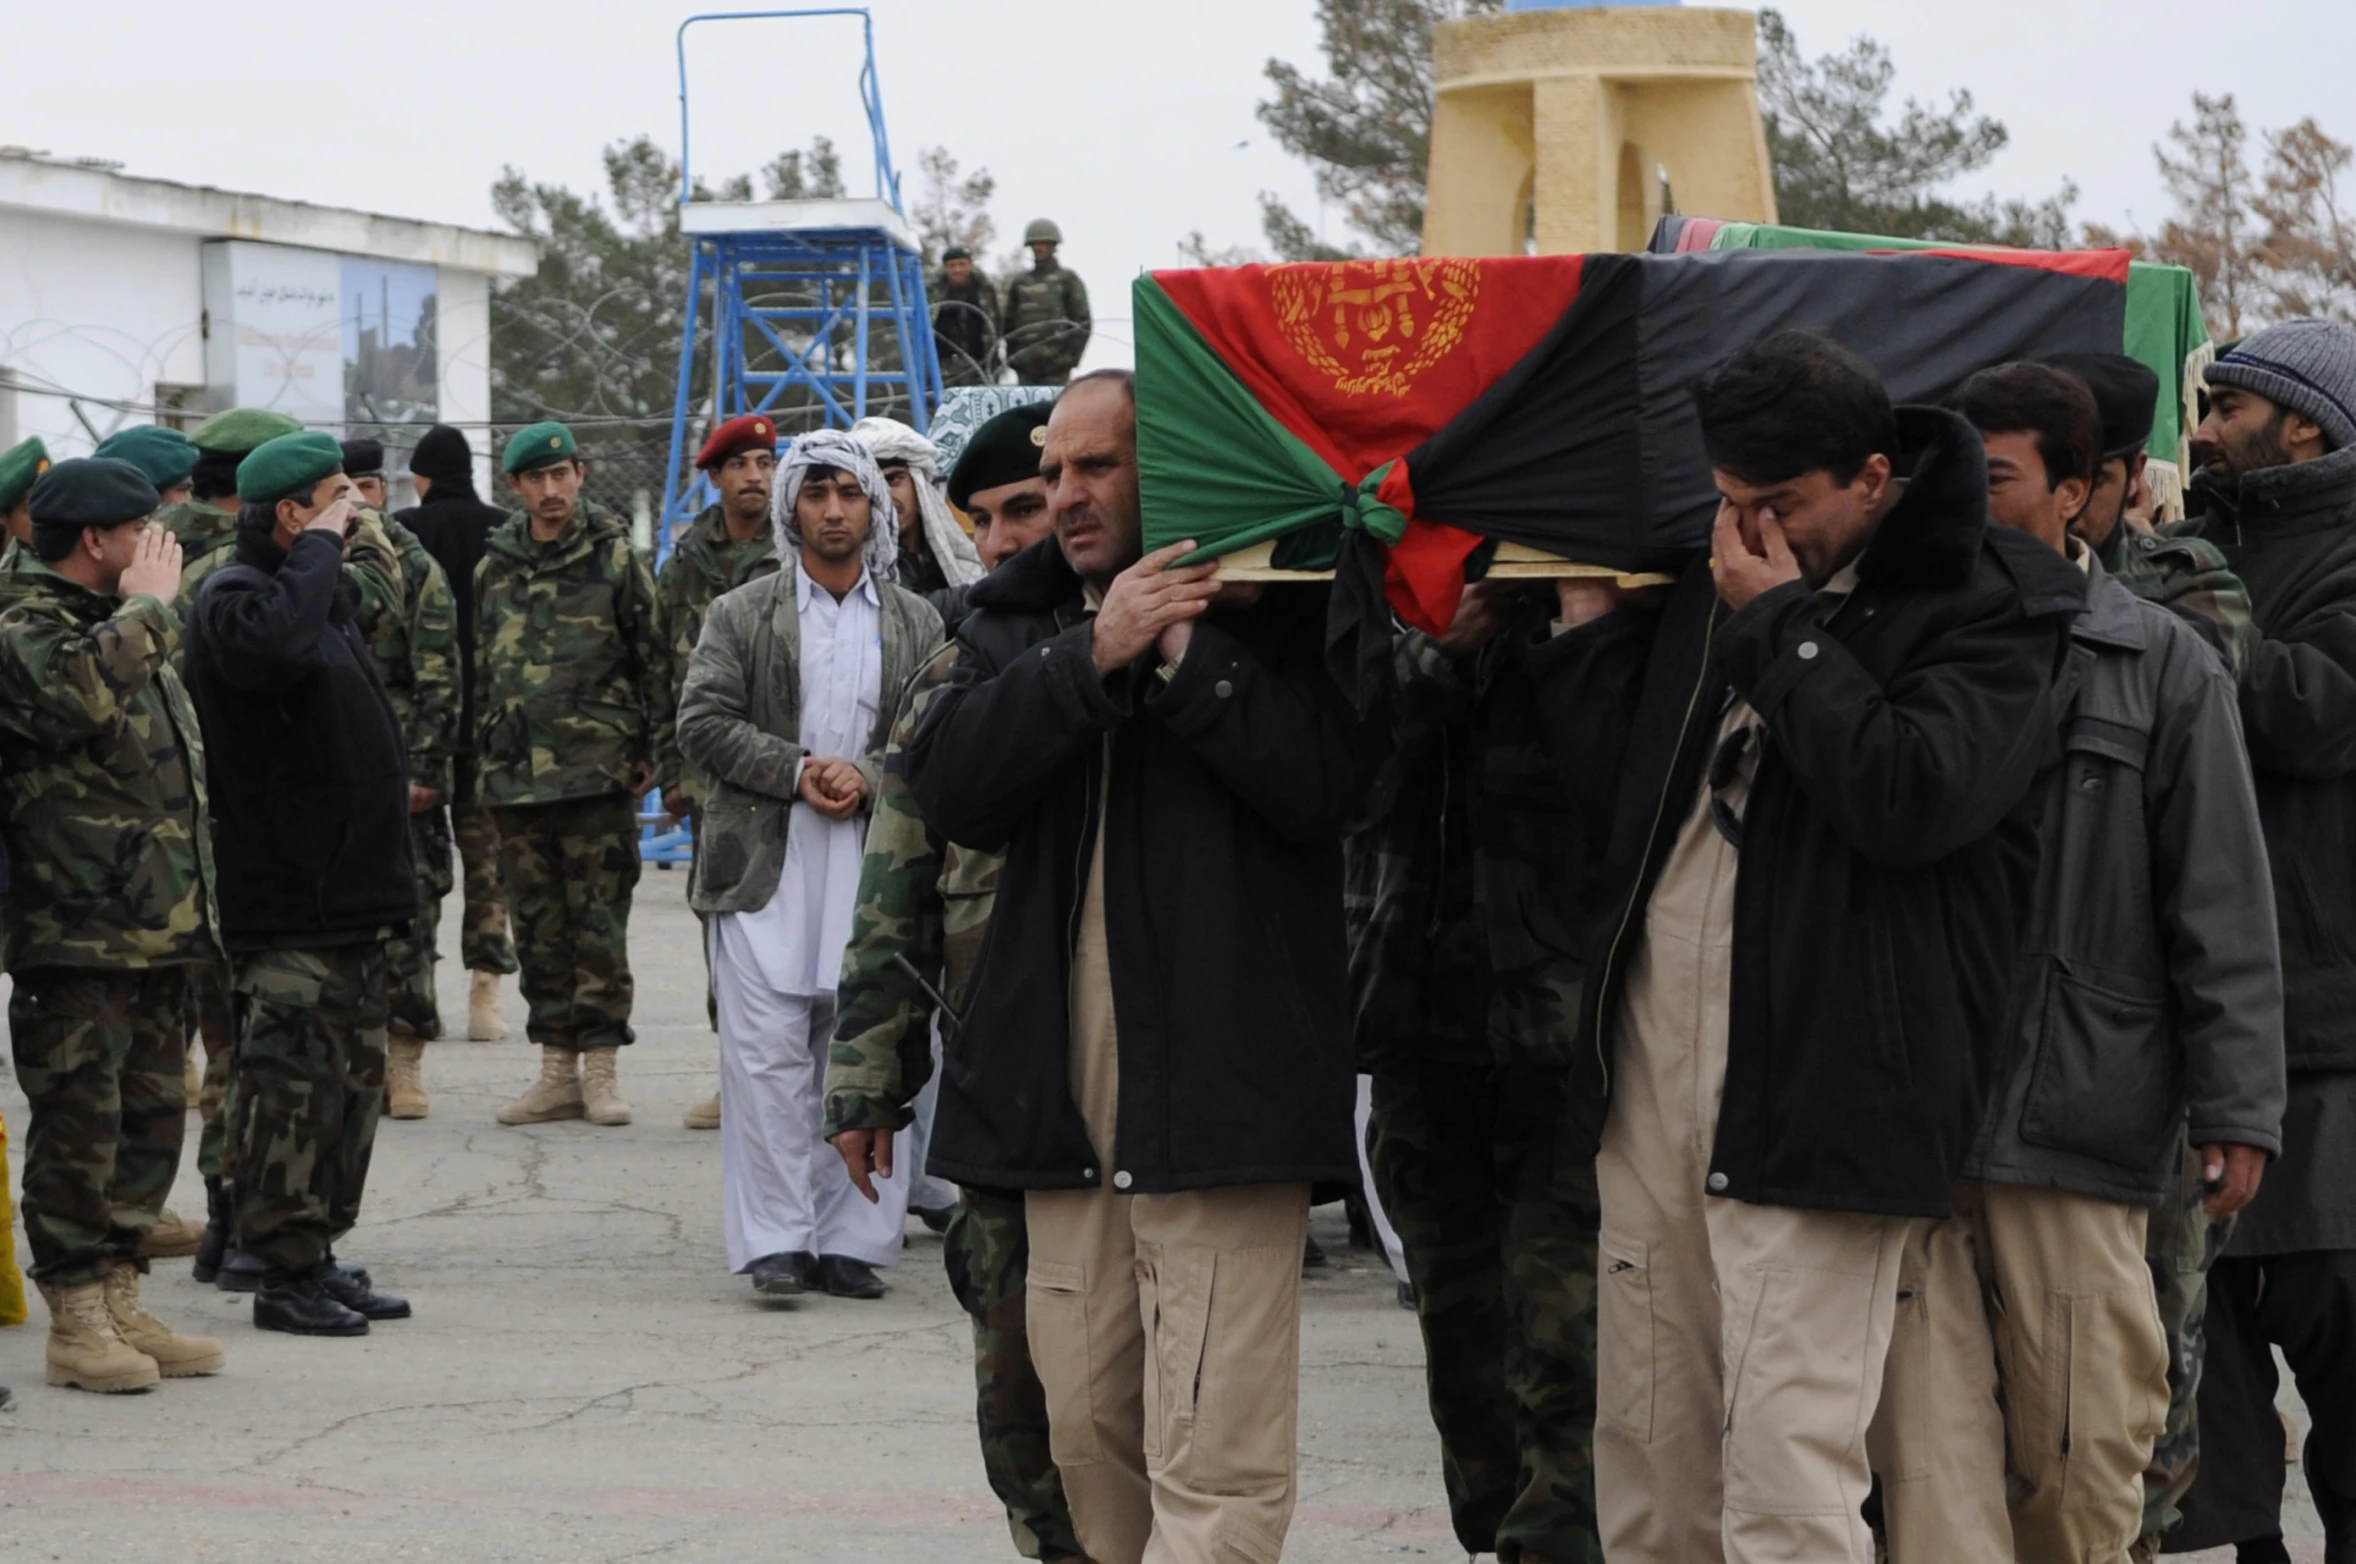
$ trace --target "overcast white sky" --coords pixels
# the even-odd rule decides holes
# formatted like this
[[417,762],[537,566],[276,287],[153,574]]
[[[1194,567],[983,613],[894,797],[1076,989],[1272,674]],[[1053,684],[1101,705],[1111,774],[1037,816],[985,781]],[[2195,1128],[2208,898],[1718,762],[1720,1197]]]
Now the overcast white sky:
[[[489,227],[488,187],[504,163],[580,189],[599,184],[598,148],[644,130],[675,148],[680,130],[674,31],[698,7],[661,0],[412,0],[363,6],[334,0],[80,0],[0,0],[1,142],[123,160],[128,172]],[[1142,268],[1176,264],[1178,241],[1198,228],[1215,244],[1258,242],[1257,192],[1268,188],[1315,212],[1309,171],[1276,148],[1254,116],[1268,56],[1318,62],[1313,0],[874,0],[879,70],[894,152],[913,200],[917,148],[939,144],[997,176],[1001,251],[1033,215],[1054,215],[1097,302],[1105,361],[1126,358],[1126,281]],[[2313,0],[1973,0],[1788,0],[1783,9],[1808,53],[1824,53],[1864,30],[1892,47],[1901,97],[1965,87],[2013,132],[2012,148],[1961,190],[2043,195],[2068,176],[2080,185],[2079,218],[2154,228],[2169,210],[2150,153],[2197,89],[2235,93],[2254,125],[2281,126],[2312,113],[2333,133],[2356,140],[2356,107],[2345,87],[2356,52],[2356,6]],[[870,174],[855,88],[856,22],[838,20],[710,23],[689,32],[695,171],[724,176],[827,132],[844,148],[855,193]]]

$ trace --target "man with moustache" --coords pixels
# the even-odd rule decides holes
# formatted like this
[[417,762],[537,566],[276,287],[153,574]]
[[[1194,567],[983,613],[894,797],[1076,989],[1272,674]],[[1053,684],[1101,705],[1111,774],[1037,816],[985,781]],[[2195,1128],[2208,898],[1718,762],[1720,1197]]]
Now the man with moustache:
[[972,589],[953,682],[935,696],[908,752],[908,780],[926,820],[947,841],[1005,855],[984,959],[947,1058],[930,1169],[963,1185],[1023,1191],[1030,1249],[1025,1314],[1049,1408],[1053,1451],[1086,1556],[1103,1564],[1157,1557],[1274,1559],[1296,1502],[1300,1264],[1311,1183],[1357,1177],[1339,837],[1378,763],[1378,740],[1325,668],[1325,595],[1316,589],[1223,590],[1210,566],[1178,567],[1190,542],[1142,555],[1134,382],[1124,371],[1082,377],[1055,404],[1040,467],[1055,512],[1056,546],[1030,548]]
[[796,439],[780,469],[774,508],[782,570],[719,598],[693,654],[679,713],[683,754],[711,779],[690,892],[694,909],[706,919],[721,1040],[723,1191],[728,1264],[767,1299],[818,1291],[863,1300],[883,1295],[877,1268],[897,1263],[910,1183],[896,1178],[881,1203],[862,1202],[820,1132],[823,1072],[834,1019],[836,985],[857,894],[865,826],[899,692],[940,638],[939,618],[921,598],[890,584],[898,548],[888,487],[864,445],[841,431],[821,430]]

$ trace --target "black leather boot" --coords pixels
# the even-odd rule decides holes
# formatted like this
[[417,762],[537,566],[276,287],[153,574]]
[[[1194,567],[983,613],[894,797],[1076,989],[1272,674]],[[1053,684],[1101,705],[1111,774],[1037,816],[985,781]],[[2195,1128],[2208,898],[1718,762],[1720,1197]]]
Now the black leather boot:
[[354,1276],[355,1267],[343,1266],[330,1255],[314,1273],[327,1295],[348,1309],[371,1321],[405,1319],[411,1316],[412,1310],[408,1301],[396,1295],[375,1291],[364,1270]]
[[214,1283],[217,1289],[230,1292],[254,1292],[263,1286],[266,1267],[262,1261],[238,1247],[233,1238],[220,1263]]
[[232,1203],[230,1190],[222,1178],[207,1178],[205,1182],[208,1218],[203,1240],[194,1259],[192,1272],[194,1280],[200,1283],[215,1283],[231,1245]]
[[253,1304],[253,1320],[257,1328],[304,1335],[331,1336],[360,1336],[370,1332],[369,1320],[332,1296],[323,1278],[334,1274],[332,1265],[324,1260],[302,1272],[288,1272],[273,1268],[266,1270]]

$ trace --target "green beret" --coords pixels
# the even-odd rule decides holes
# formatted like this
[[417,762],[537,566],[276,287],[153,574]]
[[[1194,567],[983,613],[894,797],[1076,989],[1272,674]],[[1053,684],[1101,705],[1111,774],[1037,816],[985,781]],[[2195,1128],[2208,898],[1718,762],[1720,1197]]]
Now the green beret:
[[578,452],[573,432],[562,423],[550,421],[533,424],[518,431],[507,443],[503,460],[503,471],[510,476],[538,467],[574,458]]
[[0,455],[0,512],[11,510],[22,500],[38,478],[50,466],[48,455],[42,441],[36,437],[27,439]]
[[235,408],[215,415],[201,423],[188,437],[197,450],[227,454],[242,454],[254,451],[270,440],[301,431],[301,422],[285,414],[259,409]]
[[116,526],[152,515],[161,502],[157,490],[140,468],[124,460],[97,457],[66,460],[49,468],[33,486],[29,502],[34,528],[47,531]]
[[969,440],[951,472],[947,485],[948,497],[961,511],[973,494],[1039,476],[1040,461],[1052,404],[1041,402],[1009,408],[983,423]]
[[305,498],[322,479],[342,471],[343,454],[338,440],[322,432],[304,431],[271,438],[246,456],[237,469],[237,493],[241,501],[270,505],[287,498]]
[[160,491],[188,480],[199,455],[189,438],[176,429],[146,424],[121,430],[101,442],[93,453],[97,457],[123,460],[139,468]]

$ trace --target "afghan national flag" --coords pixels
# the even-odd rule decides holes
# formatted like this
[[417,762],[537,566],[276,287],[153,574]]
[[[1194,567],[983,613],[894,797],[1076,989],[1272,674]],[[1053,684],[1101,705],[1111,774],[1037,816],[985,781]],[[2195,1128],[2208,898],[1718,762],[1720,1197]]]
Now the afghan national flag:
[[1336,651],[1351,619],[1362,635],[1388,602],[1409,622],[1437,632],[1451,621],[1468,559],[1486,538],[1624,572],[1676,568],[1706,540],[1717,499],[1687,389],[1695,375],[1748,341],[1786,327],[1824,330],[1875,363],[1896,401],[1931,401],[1986,364],[2062,351],[2120,349],[2128,259],[2124,252],[1928,251],[1902,255],[1735,250],[1709,254],[1361,261],[1156,272],[1134,285],[1140,466],[1147,548],[1193,538],[1210,557],[1276,538],[1276,564],[1337,570]]

